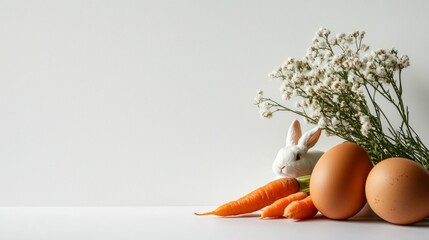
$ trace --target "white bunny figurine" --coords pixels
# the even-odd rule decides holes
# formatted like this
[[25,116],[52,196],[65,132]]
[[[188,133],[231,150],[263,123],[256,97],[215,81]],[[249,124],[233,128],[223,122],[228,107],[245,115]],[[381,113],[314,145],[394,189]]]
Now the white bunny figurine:
[[286,141],[286,146],[280,149],[276,157],[272,167],[275,174],[279,177],[287,177],[294,178],[305,175],[310,175],[316,163],[323,153],[322,151],[308,150],[314,146],[318,140],[321,134],[321,128],[316,127],[308,131],[303,135],[301,133],[301,128],[298,120],[294,120],[289,129]]

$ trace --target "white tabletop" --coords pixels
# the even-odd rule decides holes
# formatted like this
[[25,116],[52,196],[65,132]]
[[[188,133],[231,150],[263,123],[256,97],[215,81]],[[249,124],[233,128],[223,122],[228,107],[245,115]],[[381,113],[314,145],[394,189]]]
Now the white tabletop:
[[42,239],[46,240],[53,239],[60,240],[73,239],[101,239],[105,240],[112,239],[200,239],[209,240],[232,239],[236,240],[245,239],[271,240],[282,239],[294,239],[298,240],[309,239],[315,240],[352,239],[364,240],[371,239],[429,239],[429,223],[428,219],[411,226],[397,226],[373,217],[358,217],[345,221],[336,221],[327,219],[320,215],[310,220],[296,222],[288,219],[262,220],[258,218],[259,214],[253,214],[243,217],[233,217],[229,218],[212,216],[197,217],[192,213],[210,210],[214,207],[206,207],[197,206],[193,207],[0,207],[0,239],[29,239],[33,240]]

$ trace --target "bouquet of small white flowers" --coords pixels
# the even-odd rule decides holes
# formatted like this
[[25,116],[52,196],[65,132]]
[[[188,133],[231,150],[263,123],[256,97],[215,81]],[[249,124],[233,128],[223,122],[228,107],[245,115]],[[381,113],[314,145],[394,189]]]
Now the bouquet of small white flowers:
[[[291,112],[301,116],[309,123],[318,125],[329,135],[335,135],[347,141],[354,142],[365,148],[369,154],[374,164],[389,157],[405,157],[418,162],[429,170],[429,151],[409,123],[409,112],[402,99],[403,89],[401,75],[401,71],[409,65],[409,57],[405,55],[399,56],[396,49],[381,49],[374,51],[369,51],[369,46],[363,43],[365,32],[356,31],[350,34],[341,33],[332,38],[329,29],[321,28],[316,34],[304,58],[300,60],[291,57],[281,66],[270,74],[270,78],[281,80],[281,98],[286,101],[296,98],[295,108],[288,107],[270,98],[264,97],[263,92],[259,91],[255,99],[255,104],[259,107],[260,115],[269,119],[275,112],[284,111]],[[379,104],[381,100],[392,104],[398,115],[388,117]],[[398,117],[403,120],[396,128],[391,121],[392,117]]]

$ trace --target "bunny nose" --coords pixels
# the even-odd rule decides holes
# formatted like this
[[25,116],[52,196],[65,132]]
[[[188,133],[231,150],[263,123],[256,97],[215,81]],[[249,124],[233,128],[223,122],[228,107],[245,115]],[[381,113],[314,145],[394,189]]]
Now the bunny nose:
[[281,172],[286,166],[281,166],[280,168]]

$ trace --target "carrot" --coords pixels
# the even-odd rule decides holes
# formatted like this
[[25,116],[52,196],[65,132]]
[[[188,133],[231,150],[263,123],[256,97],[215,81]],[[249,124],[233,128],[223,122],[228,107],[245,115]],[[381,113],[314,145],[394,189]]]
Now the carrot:
[[204,213],[195,213],[195,215],[200,216],[208,215],[227,216],[231,216],[249,213],[262,209],[262,208],[271,204],[277,200],[299,191],[300,187],[308,189],[309,182],[310,178],[309,176],[305,176],[294,179],[295,178],[283,178],[275,180],[259,188],[236,200],[224,204],[220,206],[216,209],[212,211]]
[[316,215],[318,211],[316,207],[314,206],[311,196],[311,195],[303,199],[295,201],[290,204],[285,208],[283,216],[287,218],[299,220],[310,218]]
[[309,195],[308,194],[304,192],[298,192],[285,197],[280,199],[276,201],[272,204],[265,208],[262,213],[260,219],[267,218],[279,218],[283,217],[284,211],[287,206],[291,203],[297,200],[300,200],[305,198]]

